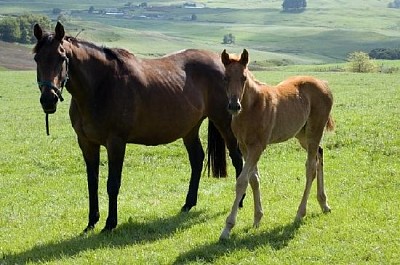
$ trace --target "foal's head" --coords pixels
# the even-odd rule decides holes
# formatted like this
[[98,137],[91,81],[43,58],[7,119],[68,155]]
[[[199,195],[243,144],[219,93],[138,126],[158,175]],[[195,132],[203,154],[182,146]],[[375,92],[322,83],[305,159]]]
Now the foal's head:
[[221,55],[221,59],[225,67],[225,77],[228,100],[229,100],[228,106],[228,110],[233,114],[238,114],[241,109],[241,102],[244,92],[245,85],[247,78],[247,66],[249,58],[248,53],[245,48],[240,56],[230,55],[224,50]]
[[65,32],[64,33],[64,28],[58,21],[54,34],[45,33],[37,23],[34,27],[34,35],[37,39],[37,43],[33,50],[35,54],[34,59],[37,65],[37,80],[39,88],[41,92],[40,102],[45,113],[49,114],[55,112],[58,100],[63,101],[61,93],[64,86],[68,79],[68,59],[63,44]]

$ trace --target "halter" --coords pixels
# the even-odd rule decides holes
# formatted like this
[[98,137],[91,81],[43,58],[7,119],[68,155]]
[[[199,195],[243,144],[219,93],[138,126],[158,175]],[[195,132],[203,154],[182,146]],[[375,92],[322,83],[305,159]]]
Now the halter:
[[[63,99],[62,94],[64,88],[66,84],[69,79],[69,59],[66,57],[64,57],[64,59],[63,64],[65,61],[66,67],[66,73],[63,79],[60,84],[60,88],[59,88],[52,82],[47,80],[43,81],[39,81],[39,78],[37,82],[38,83],[39,89],[43,86],[46,86],[54,90],[57,96],[61,102],[64,101],[64,97]],[[61,69],[60,74],[61,76],[62,70],[62,69]]]
[[[37,83],[38,83],[39,89],[43,86],[46,86],[54,90],[56,94],[60,101],[61,102],[65,101],[64,100],[63,96],[62,98],[62,93],[64,88],[66,84],[69,79],[69,59],[66,57],[64,57],[64,59],[63,64],[65,61],[66,67],[66,73],[60,84],[60,88],[56,86],[53,82],[47,80],[43,81],[39,81],[39,77]],[[49,135],[49,126],[48,115],[47,112],[45,117],[46,129],[46,134]],[[62,73],[62,68],[61,70],[59,75],[63,74]]]

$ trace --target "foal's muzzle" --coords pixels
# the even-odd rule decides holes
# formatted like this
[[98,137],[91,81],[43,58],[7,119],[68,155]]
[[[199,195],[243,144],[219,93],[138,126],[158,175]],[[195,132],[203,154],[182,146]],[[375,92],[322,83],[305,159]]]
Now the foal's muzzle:
[[228,105],[228,111],[233,115],[237,114],[239,113],[241,109],[241,105],[238,99],[230,99]]

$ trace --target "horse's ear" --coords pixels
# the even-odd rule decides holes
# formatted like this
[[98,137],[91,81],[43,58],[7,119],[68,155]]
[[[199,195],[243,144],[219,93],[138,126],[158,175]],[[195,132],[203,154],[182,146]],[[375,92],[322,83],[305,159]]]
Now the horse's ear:
[[55,38],[61,42],[63,39],[65,35],[65,33],[63,25],[59,22],[57,22],[57,24],[55,28]]
[[230,60],[229,55],[226,51],[226,49],[224,49],[221,55],[221,59],[223,64],[226,66],[226,65],[230,64]]
[[249,61],[249,55],[246,49],[244,49],[241,55],[240,62],[243,66],[247,66],[247,65]]
[[38,25],[40,24],[35,24],[34,27],[34,35],[38,41],[39,40],[42,38],[43,35],[43,32],[40,26]]

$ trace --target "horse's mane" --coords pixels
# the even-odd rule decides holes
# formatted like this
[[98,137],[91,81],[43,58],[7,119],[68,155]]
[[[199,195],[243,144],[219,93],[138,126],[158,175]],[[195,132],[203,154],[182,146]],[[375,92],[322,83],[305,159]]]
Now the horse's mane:
[[267,84],[256,79],[254,75],[248,68],[247,66],[246,70],[248,78],[250,78],[255,84],[256,82],[256,85],[260,86],[264,85],[268,85]]
[[[78,47],[84,47],[96,50],[99,52],[104,53],[108,60],[116,60],[120,63],[124,63],[126,59],[130,59],[135,58],[133,54],[126,50],[121,48],[110,48],[103,46],[99,46],[91,42],[80,39],[71,36],[67,36],[63,39],[68,42]],[[54,33],[44,33],[43,37],[37,43],[33,49],[33,53],[37,53],[41,49],[45,43],[51,42],[54,38]]]

